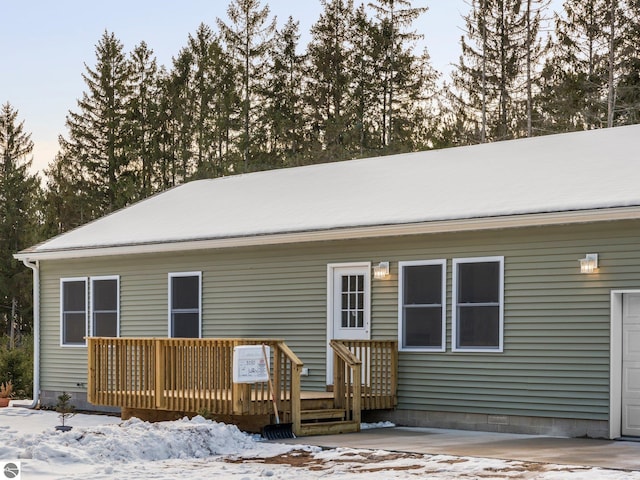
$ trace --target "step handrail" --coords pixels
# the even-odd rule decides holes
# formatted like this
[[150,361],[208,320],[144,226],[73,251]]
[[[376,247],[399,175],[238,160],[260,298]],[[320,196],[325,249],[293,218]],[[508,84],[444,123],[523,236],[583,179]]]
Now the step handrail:
[[343,408],[346,413],[346,419],[355,422],[359,426],[361,420],[362,398],[362,362],[349,348],[335,340],[331,340],[330,345],[334,353],[334,405],[338,408]]
[[[291,365],[291,381],[290,402],[292,430],[295,435],[299,435],[301,422],[301,377],[302,369],[304,364],[294,352],[289,347],[284,341],[278,341],[276,345],[278,350],[284,355]],[[276,388],[279,388],[280,384],[279,376],[282,369],[279,364],[279,356],[274,355],[275,363],[274,368]],[[276,398],[281,398],[278,391]]]

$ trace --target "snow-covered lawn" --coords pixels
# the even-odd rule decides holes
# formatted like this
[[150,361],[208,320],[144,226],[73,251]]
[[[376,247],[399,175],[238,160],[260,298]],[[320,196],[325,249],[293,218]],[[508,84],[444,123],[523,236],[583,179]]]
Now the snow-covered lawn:
[[[0,409],[0,467],[12,462],[21,465],[21,480],[40,479],[132,479],[139,480],[188,478],[192,480],[209,478],[243,480],[274,479],[295,480],[334,477],[347,480],[434,479],[531,479],[566,480],[601,479],[605,480],[640,479],[640,472],[629,472],[603,469],[440,455],[407,454],[380,450],[352,449],[335,449],[327,450],[305,445],[302,437],[300,445],[286,445],[263,441],[258,437],[240,432],[236,427],[208,421],[200,417],[172,422],[148,423],[134,419],[124,422],[117,417],[78,414],[70,420],[73,430],[64,434],[53,429],[60,423],[55,412],[29,410],[25,408],[10,407]],[[0,471],[0,479],[11,477]]]

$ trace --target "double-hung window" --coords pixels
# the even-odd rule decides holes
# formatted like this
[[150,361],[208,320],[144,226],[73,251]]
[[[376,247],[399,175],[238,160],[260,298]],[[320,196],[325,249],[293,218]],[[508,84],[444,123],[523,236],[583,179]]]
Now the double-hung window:
[[453,289],[452,293],[453,301],[452,311],[453,335],[453,351],[473,351],[477,352],[492,351],[503,352],[504,284],[504,257],[482,257],[476,258],[453,259]]
[[446,260],[399,262],[399,336],[402,350],[415,350],[444,351],[446,335]]
[[119,336],[119,276],[111,276],[107,277],[91,277],[91,327],[92,335],[96,337],[115,337]]
[[180,273],[169,273],[169,336],[183,338],[199,338],[201,335],[201,272],[180,272]]
[[61,315],[60,344],[63,346],[86,346],[87,324],[87,278],[64,278],[60,280],[60,309]]

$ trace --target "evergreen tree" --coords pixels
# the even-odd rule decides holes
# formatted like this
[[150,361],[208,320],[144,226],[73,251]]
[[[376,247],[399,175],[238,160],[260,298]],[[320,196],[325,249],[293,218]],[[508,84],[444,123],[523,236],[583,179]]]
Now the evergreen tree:
[[144,199],[159,189],[158,175],[159,139],[159,99],[160,89],[159,70],[152,51],[145,42],[141,42],[129,56],[129,84],[130,94],[126,108],[126,121],[127,143],[126,148],[129,164],[135,179],[135,188],[133,199]]
[[173,60],[173,67],[170,73],[164,77],[161,83],[161,112],[160,116],[161,132],[161,160],[160,175],[162,188],[168,188],[184,182],[195,172],[194,160],[195,156],[193,149],[194,121],[191,108],[192,88],[192,73],[194,61],[193,54],[187,48],[183,48]]
[[385,56],[385,43],[379,29],[368,16],[363,3],[354,12],[351,29],[352,33],[352,46],[353,52],[350,58],[352,62],[349,68],[352,72],[351,98],[348,113],[349,121],[353,129],[349,150],[359,157],[367,156],[383,149],[384,128],[385,122],[380,120],[385,118],[384,102],[380,102],[379,98],[384,91],[383,82],[380,72],[381,59]]
[[608,0],[566,0],[563,6],[563,15],[556,14],[555,41],[551,56],[545,66],[543,74],[544,85],[539,102],[545,117],[545,127],[547,131],[566,131],[599,128],[607,125],[607,102],[609,75],[609,50],[612,45],[610,36],[611,28],[606,28],[611,18]]
[[294,22],[290,16],[281,31],[276,32],[271,53],[270,67],[265,88],[264,97],[266,102],[264,111],[265,117],[264,121],[268,131],[268,153],[271,158],[279,160],[272,167],[279,166],[298,165],[304,162],[304,158],[308,156],[304,143],[305,125],[303,90],[304,72],[302,68],[303,56],[297,53],[299,38],[298,22]]
[[454,86],[458,95],[456,100],[461,106],[458,111],[466,114],[466,123],[477,132],[477,141],[502,140],[522,136],[521,128],[523,115],[521,107],[524,89],[522,80],[526,62],[528,31],[528,21],[525,8],[523,13],[521,0],[472,0],[472,11],[465,17],[466,32],[461,41],[462,51],[459,64],[453,74]]
[[350,67],[354,63],[352,59],[351,31],[353,12],[353,0],[321,0],[323,11],[311,30],[312,37],[307,49],[308,68],[305,100],[309,110],[311,148],[316,162],[335,161],[351,157],[349,150],[354,133],[348,112],[351,101],[352,71]]
[[127,205],[135,195],[135,176],[129,164],[127,137],[127,107],[130,97],[130,77],[129,65],[123,52],[123,46],[113,33],[105,32],[96,47],[97,64],[94,70],[86,66],[87,73],[83,75],[88,91],[83,93],[82,99],[78,101],[79,112],[70,111],[67,117],[68,138],[61,137],[61,147],[67,160],[80,164],[74,170],[79,171],[82,181],[81,187],[88,203],[86,211],[89,220],[105,214]]
[[614,108],[614,123],[618,125],[636,124],[640,122],[640,53],[638,49],[640,42],[640,0],[625,0],[618,14],[623,17],[620,28],[619,37],[619,50],[618,56],[619,74],[615,88],[616,96]]
[[[44,197],[43,217],[45,237],[51,237],[63,233],[86,223],[90,220],[97,217],[98,213],[94,211],[89,198],[89,191],[82,173],[83,166],[65,151],[63,146],[54,159],[44,171],[46,186]],[[60,138],[60,144],[65,143]]]
[[208,26],[201,24],[194,37],[190,35],[187,48],[193,61],[191,72],[192,79],[188,104],[189,115],[193,120],[193,140],[195,160],[195,174],[199,177],[221,176],[227,173],[227,166],[233,162],[229,150],[231,146],[228,140],[230,130],[237,122],[237,113],[239,105],[234,82],[234,69],[213,32]]
[[530,137],[534,135],[534,123],[538,126],[539,122],[538,115],[534,120],[534,112],[536,109],[534,103],[534,95],[538,94],[541,83],[540,79],[544,58],[547,54],[549,49],[549,43],[548,41],[543,44],[539,37],[544,22],[546,23],[546,13],[550,4],[550,0],[526,0],[524,8],[526,35],[525,44],[524,73],[524,77],[526,92],[525,109],[526,125],[526,136]]
[[232,0],[228,7],[227,12],[230,22],[229,26],[218,18],[217,23],[230,55],[240,76],[241,93],[242,103],[241,130],[239,146],[242,156],[242,171],[256,170],[254,163],[260,164],[268,163],[262,156],[266,135],[263,127],[257,120],[265,117],[261,109],[264,102],[261,94],[264,90],[263,80],[266,74],[268,66],[268,53],[272,43],[276,28],[275,18],[269,21],[269,6],[261,7],[261,0]]
[[406,91],[410,81],[414,59],[410,45],[421,37],[414,32],[405,30],[422,14],[427,11],[426,7],[412,8],[410,0],[378,0],[370,4],[376,13],[381,44],[378,72],[381,83],[382,117],[381,121],[382,145],[394,151],[394,142],[399,134],[403,122],[395,118],[400,112],[405,111],[406,105],[402,105],[402,94]]
[[39,178],[29,172],[32,161],[33,144],[30,134],[24,131],[24,121],[18,121],[18,112],[7,102],[0,109],[0,324],[5,332],[13,337],[19,332],[30,332],[31,302],[31,272],[13,258],[13,254],[33,244],[39,240],[40,227],[36,208],[39,202],[40,195]]

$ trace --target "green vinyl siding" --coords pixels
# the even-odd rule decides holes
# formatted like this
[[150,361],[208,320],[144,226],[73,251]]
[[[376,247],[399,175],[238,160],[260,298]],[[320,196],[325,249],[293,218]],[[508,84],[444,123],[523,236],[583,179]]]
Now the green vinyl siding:
[[[388,280],[371,280],[372,339],[398,339],[398,261],[447,259],[447,339],[445,352],[399,352],[399,407],[404,409],[606,420],[609,412],[609,348],[610,294],[611,289],[640,289],[640,222],[630,221],[583,225],[529,228],[325,242],[187,252],[41,262],[42,306],[42,389],[74,391],[76,383],[86,382],[86,349],[59,347],[59,278],[120,274],[122,336],[167,336],[167,280],[170,272],[202,271],[203,337],[251,336],[284,338],[309,369],[311,376],[303,378],[303,388],[320,390],[325,388],[327,292],[327,265],[333,263],[390,261],[392,274]],[[453,258],[504,256],[505,279],[504,304],[504,353],[451,352],[451,283]],[[580,274],[578,260],[588,253],[599,253],[600,268],[595,274]]]

